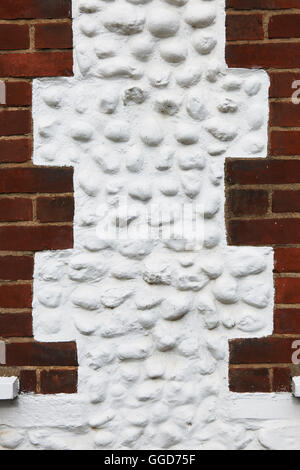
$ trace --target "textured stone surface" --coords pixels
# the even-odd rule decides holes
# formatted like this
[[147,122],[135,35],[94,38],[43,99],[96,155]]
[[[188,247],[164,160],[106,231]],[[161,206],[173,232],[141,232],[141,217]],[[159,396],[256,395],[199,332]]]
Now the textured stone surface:
[[[228,339],[238,337],[262,337],[272,332],[272,276],[273,258],[271,248],[227,248],[224,218],[224,160],[226,156],[265,157],[267,149],[267,76],[259,71],[228,70],[225,65],[223,48],[224,14],[222,1],[200,2],[202,9],[191,0],[153,1],[145,4],[118,0],[112,3],[83,0],[74,2],[75,78],[36,80],[34,85],[35,163],[41,165],[73,165],[75,170],[75,233],[73,250],[41,253],[35,256],[34,334],[37,341],[77,341],[79,367],[79,389],[77,397],[19,397],[19,408],[7,407],[0,419],[1,428],[0,443],[4,448],[68,449],[83,448],[245,449],[277,446],[265,431],[257,440],[257,426],[247,419],[237,422],[231,412],[234,397],[228,391]],[[98,228],[107,221],[123,227],[134,224],[144,226],[141,213],[152,204],[175,209],[166,215],[165,224],[181,204],[203,206],[203,248],[199,250],[178,236],[169,240],[100,240]],[[126,197],[129,209],[125,215],[118,210],[119,197]],[[251,419],[250,399],[243,405],[244,414]],[[149,220],[150,227],[159,224],[154,215]],[[54,374],[59,387],[59,373]],[[161,8],[168,13],[159,14]]]

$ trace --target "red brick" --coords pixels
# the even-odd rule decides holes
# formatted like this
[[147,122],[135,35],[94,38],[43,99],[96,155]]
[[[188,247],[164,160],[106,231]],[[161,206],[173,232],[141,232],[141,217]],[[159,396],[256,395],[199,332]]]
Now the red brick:
[[6,0],[1,2],[0,7],[0,18],[5,19],[16,19],[23,18],[27,19],[36,18],[60,18],[71,17],[71,0]]
[[286,273],[296,273],[300,272],[300,248],[276,248],[274,254],[275,272]]
[[32,317],[31,313],[17,313],[15,314],[10,313],[6,314],[0,314],[0,337],[8,338],[17,337],[32,337],[33,334],[32,329]]
[[27,392],[25,393],[31,392],[35,393],[37,389],[37,379],[36,370],[21,370],[20,373],[19,377],[20,383],[20,391],[23,392]]
[[264,34],[262,18],[263,18],[261,14],[243,15],[233,14],[226,14],[226,35],[227,41],[238,40],[249,40],[262,39],[264,38]]
[[230,364],[290,364],[292,361],[292,355],[294,351],[291,344],[298,338],[290,337],[289,338],[283,337],[270,337],[258,338],[236,339],[230,341]]
[[0,198],[0,222],[26,221],[29,221],[33,219],[33,211],[32,202],[30,199],[20,198]]
[[72,30],[72,25],[69,21],[68,23],[44,23],[35,25],[35,45],[36,49],[65,49],[72,48],[73,41]]
[[0,54],[0,77],[41,77],[64,76],[72,76],[73,72],[73,58],[72,51],[52,52],[44,51],[46,52],[37,52]]
[[300,43],[294,42],[287,43],[240,44],[228,44],[226,47],[226,61],[229,67],[256,68],[287,68],[298,67],[299,63],[298,58],[300,54]]
[[269,203],[268,198],[268,192],[264,190],[245,190],[233,189],[229,191],[227,201],[228,207],[232,214],[236,216],[251,215],[262,215],[266,213],[268,208]]
[[295,304],[300,303],[300,278],[287,277],[285,278],[277,278],[275,282],[275,295],[276,303],[281,304]]
[[287,309],[275,309],[274,316],[274,334],[300,334],[300,309],[292,308]]
[[33,276],[33,272],[34,260],[33,256],[0,256],[0,279],[3,280],[17,281],[18,280],[31,280]]
[[270,125],[278,127],[296,127],[300,125],[300,118],[299,107],[293,103],[279,102],[271,102],[270,105]]
[[0,24],[0,50],[15,50],[28,49],[30,44],[29,30],[29,26],[24,24],[13,24]]
[[285,14],[281,13],[280,15],[275,15],[270,18],[268,30],[269,38],[296,38],[300,37],[300,14],[293,13],[291,14]]
[[0,132],[2,136],[20,135],[27,134],[31,132],[31,112],[28,110],[2,110],[0,113]]
[[31,158],[31,140],[28,138],[23,138],[21,139],[16,139],[12,140],[10,139],[0,140],[0,163],[21,163],[27,161]]
[[293,82],[300,80],[299,73],[287,72],[269,72],[270,80],[270,85],[269,96],[272,98],[290,98],[296,89],[292,87]]
[[30,308],[32,305],[32,290],[31,285],[25,284],[27,285],[20,284],[14,285],[8,284],[10,285],[4,285],[0,286],[0,308]]
[[22,342],[23,343],[8,343],[6,346],[6,365],[9,366],[78,366],[77,360],[76,343],[72,342],[48,343],[30,342],[26,343]]
[[282,368],[273,368],[273,382],[272,391],[275,392],[291,392],[291,372],[290,368],[280,367]]
[[294,244],[300,243],[300,219],[282,218],[284,219],[262,219],[240,220],[232,220],[228,222],[228,231],[230,243],[233,245],[259,245]]
[[32,101],[32,87],[31,83],[24,81],[15,81],[13,82],[6,82],[6,105],[11,106],[30,106]]
[[73,247],[73,227],[69,226],[15,226],[9,225],[9,226],[0,226],[0,250],[9,251],[9,250],[26,251],[37,251],[50,250],[67,249]]
[[238,10],[261,9],[280,9],[299,8],[299,0],[226,0],[226,8],[233,8]]
[[0,168],[0,194],[13,193],[56,193],[73,192],[73,168],[34,167],[32,168]]
[[266,393],[271,392],[271,386],[270,381],[269,370],[261,368],[230,368],[229,375],[229,385],[230,391],[240,393],[256,393]]
[[300,155],[300,131],[271,131],[270,148],[270,152],[272,156],[281,156]]
[[249,185],[254,184],[281,184],[300,183],[300,160],[277,160],[261,159],[257,160],[251,159],[245,159],[241,160],[235,159],[226,162],[226,179],[229,184]]
[[73,197],[56,197],[50,198],[42,197],[37,199],[37,217],[40,222],[72,222],[74,217],[74,201]]
[[285,190],[283,191],[279,190],[273,192],[272,208],[273,212],[279,213],[282,212],[300,212],[300,190],[295,190],[291,191]]
[[42,370],[41,373],[41,394],[54,394],[65,393],[72,394],[77,392],[77,383],[78,379],[77,374],[77,370]]

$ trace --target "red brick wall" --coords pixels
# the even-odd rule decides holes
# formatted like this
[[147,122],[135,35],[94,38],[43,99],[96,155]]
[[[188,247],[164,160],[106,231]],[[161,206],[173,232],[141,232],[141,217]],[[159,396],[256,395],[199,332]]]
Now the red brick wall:
[[275,264],[274,277],[275,289],[274,334],[268,338],[235,340],[230,342],[230,390],[237,392],[272,392],[290,391],[290,376],[296,373],[291,363],[293,351],[291,343],[300,336],[300,107],[292,103],[293,85],[294,80],[300,80],[300,0],[227,0],[227,32],[226,59],[229,67],[264,68],[269,74],[271,82],[269,101],[270,107],[269,138],[269,153],[267,159],[228,159],[226,164],[227,218],[228,242],[233,245],[269,245],[275,248]]
[[0,106],[0,340],[6,342],[6,364],[0,367],[0,375],[19,375],[22,391],[40,393],[75,393],[77,386],[77,352],[75,343],[38,343],[33,339],[32,324],[32,299],[34,252],[47,249],[65,249],[73,247],[73,168],[35,167],[31,162],[32,138],[31,90],[33,78],[48,76],[72,76],[72,39],[71,0],[3,0],[0,4],[0,79],[6,83],[6,105]]

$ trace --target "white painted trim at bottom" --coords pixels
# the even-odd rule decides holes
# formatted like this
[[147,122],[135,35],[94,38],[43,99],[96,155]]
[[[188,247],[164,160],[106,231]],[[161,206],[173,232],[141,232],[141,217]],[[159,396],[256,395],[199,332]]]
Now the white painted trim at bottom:
[[269,394],[243,394],[243,395],[232,393],[230,396],[228,404],[229,405],[228,414],[233,420],[247,419],[260,420],[278,420],[287,419],[300,420],[300,400],[294,397],[291,393]]
[[17,377],[0,377],[0,400],[11,400],[15,399],[18,395],[19,391],[19,381]]

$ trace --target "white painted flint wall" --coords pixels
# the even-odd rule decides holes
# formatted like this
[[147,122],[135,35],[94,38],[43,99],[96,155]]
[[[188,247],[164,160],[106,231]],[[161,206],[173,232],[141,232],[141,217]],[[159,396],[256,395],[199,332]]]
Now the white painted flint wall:
[[[77,340],[80,368],[79,394],[75,396],[37,397],[21,396],[17,406],[1,407],[0,443],[4,448],[215,449],[273,448],[279,445],[268,429],[274,425],[266,415],[269,406],[276,413],[283,399],[286,407],[283,418],[293,411],[290,397],[258,396],[264,403],[263,412],[256,411],[255,396],[240,397],[227,392],[228,338],[268,335],[272,330],[273,291],[272,276],[273,257],[270,249],[226,247],[224,216],[224,157],[266,157],[268,106],[267,101],[268,79],[263,71],[227,70],[224,59],[224,6],[222,0],[111,0],[74,0],[75,78],[36,80],[34,88],[35,163],[47,165],[73,165],[75,169],[75,246],[73,250],[37,254],[35,266],[34,327],[36,339],[44,341]],[[98,238],[97,229],[105,223],[145,227],[144,215],[153,204],[166,210],[165,224],[170,218],[176,227],[178,207],[196,205],[202,208],[203,244],[201,251],[178,236],[170,240],[110,240]],[[119,200],[126,200],[129,210],[124,215],[118,208]],[[153,214],[147,224],[153,227],[160,225]]]

